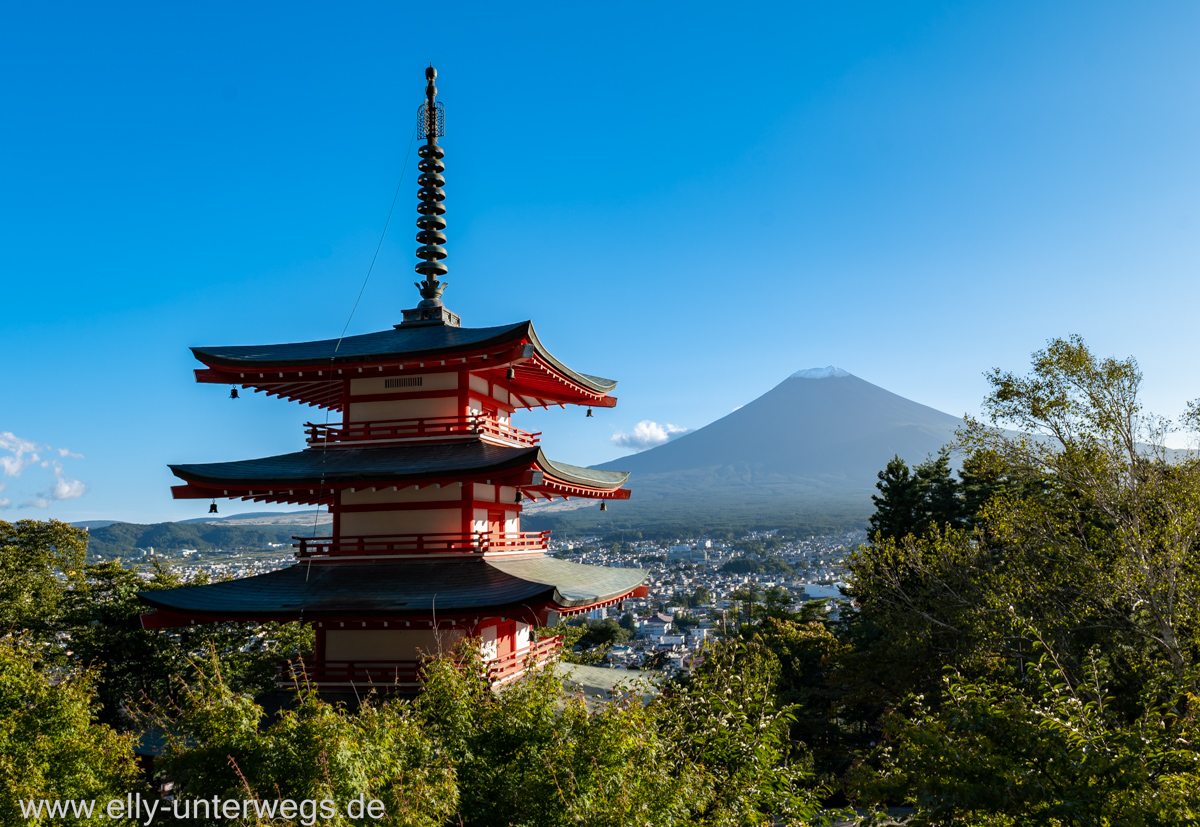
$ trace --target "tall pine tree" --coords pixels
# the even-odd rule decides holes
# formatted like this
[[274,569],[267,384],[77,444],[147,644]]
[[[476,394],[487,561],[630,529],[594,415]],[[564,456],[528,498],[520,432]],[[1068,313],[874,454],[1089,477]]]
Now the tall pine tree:
[[915,533],[921,501],[921,496],[916,479],[903,459],[897,455],[889,462],[884,470],[879,472],[876,486],[881,494],[871,496],[876,509],[870,520],[870,536],[873,540],[880,538],[900,539],[911,533]]

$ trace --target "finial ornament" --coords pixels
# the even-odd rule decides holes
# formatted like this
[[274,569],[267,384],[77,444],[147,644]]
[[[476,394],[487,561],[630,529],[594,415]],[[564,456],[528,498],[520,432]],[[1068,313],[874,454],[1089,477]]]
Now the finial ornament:
[[420,230],[415,239],[422,245],[415,253],[422,260],[415,268],[416,272],[426,278],[416,285],[425,300],[439,300],[446,285],[438,282],[438,277],[446,274],[448,269],[442,261],[446,257],[444,229],[446,225],[445,221],[443,164],[444,150],[437,145],[437,138],[444,133],[444,114],[441,106],[436,103],[436,69],[431,65],[425,72],[427,83],[425,91],[426,101],[421,110],[422,131],[427,143],[418,149],[421,160],[418,165],[421,174],[418,180],[419,216],[417,223]]
[[418,148],[420,172],[418,198],[417,240],[421,245],[415,252],[420,261],[414,269],[424,280],[414,283],[423,298],[416,309],[404,311],[404,324],[429,323],[459,325],[458,317],[443,307],[441,297],[448,283],[439,281],[438,277],[447,275],[448,269],[443,262],[447,255],[444,231],[446,227],[444,199],[444,149],[437,144],[437,139],[444,136],[444,108],[437,100],[436,70],[431,64],[425,71],[426,83],[425,92],[426,100],[419,109],[419,136],[427,142]]

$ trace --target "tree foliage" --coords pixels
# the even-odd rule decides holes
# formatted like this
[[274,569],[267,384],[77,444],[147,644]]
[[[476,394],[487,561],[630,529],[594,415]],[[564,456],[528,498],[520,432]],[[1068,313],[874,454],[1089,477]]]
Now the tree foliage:
[[[235,692],[225,681],[215,656],[190,682],[182,683],[175,703],[156,705],[146,712],[145,722],[166,734],[166,752],[159,760],[160,773],[174,780],[180,795],[189,800],[214,797],[267,803],[284,800],[336,803],[333,815],[321,814],[321,825],[377,824],[410,827],[435,827],[445,823],[458,801],[454,770],[408,705],[401,701],[365,704],[353,715],[321,699],[313,686],[299,686],[297,702],[264,725],[264,710],[249,697]],[[360,796],[384,802],[385,814],[382,818],[350,818],[344,804]],[[209,823],[208,819],[192,818],[191,823]]]
[[[0,638],[0,779],[0,824],[51,824],[49,817],[25,820],[19,802],[106,799],[124,796],[127,792],[143,789],[133,751],[133,736],[120,734],[97,720],[94,693],[97,677],[94,670],[46,669],[40,658],[40,649],[27,636],[9,635]],[[97,812],[92,819],[71,818],[53,823],[98,824],[102,820]]]
[[[1191,731],[1200,643],[1200,568],[1200,457],[1170,452],[1162,445],[1171,423],[1145,414],[1138,399],[1141,377],[1134,359],[1098,359],[1078,337],[1051,341],[1026,376],[993,370],[985,406],[991,422],[967,421],[956,446],[967,456],[957,501],[965,507],[958,520],[925,527],[924,533],[879,530],[851,559],[851,593],[861,609],[843,628],[850,649],[838,679],[882,713],[881,746],[856,769],[855,787],[867,801],[907,799],[919,805],[917,824],[1182,824],[1196,809],[1196,752]],[[905,475],[889,465],[888,490]],[[900,517],[881,516],[880,525],[900,525]]]
[[46,521],[22,520],[15,523],[0,521],[0,631],[34,628],[44,631],[55,616],[64,593],[64,584],[71,588],[82,580],[87,544],[87,533],[55,520]]
[[[537,671],[497,692],[487,684],[478,645],[468,640],[427,664],[425,689],[415,701],[371,698],[353,713],[324,702],[310,687],[301,686],[297,704],[266,724],[260,706],[226,685],[214,658],[180,689],[177,703],[150,707],[146,720],[167,733],[167,752],[159,764],[181,797],[347,799],[362,793],[385,802],[387,817],[371,823],[415,825],[542,825],[581,824],[609,827],[708,825],[715,827],[805,823],[818,807],[803,754],[788,740],[790,709],[776,703],[777,658],[762,645],[739,642],[714,648],[698,674],[648,704],[639,696],[619,694],[593,712],[552,670]],[[358,824],[341,813],[321,824]]]

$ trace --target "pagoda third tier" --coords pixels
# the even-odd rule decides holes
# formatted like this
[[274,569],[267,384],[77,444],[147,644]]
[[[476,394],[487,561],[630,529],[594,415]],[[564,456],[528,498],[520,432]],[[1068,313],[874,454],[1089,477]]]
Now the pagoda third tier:
[[456,400],[459,407],[402,405],[388,409],[387,417],[400,410],[414,415],[396,419],[465,415],[469,396],[507,411],[557,405],[616,406],[615,381],[574,371],[552,355],[539,339],[530,320],[511,325],[485,328],[401,324],[390,330],[339,339],[259,346],[197,347],[192,352],[206,367],[195,372],[199,382],[235,385],[311,405],[348,412],[347,422],[381,421],[382,406],[364,407],[364,403],[410,399],[418,395]]

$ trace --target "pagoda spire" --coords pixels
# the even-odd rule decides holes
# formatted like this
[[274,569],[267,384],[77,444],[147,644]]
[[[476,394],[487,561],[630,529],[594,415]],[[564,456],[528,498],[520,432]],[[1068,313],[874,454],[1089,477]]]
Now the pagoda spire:
[[416,309],[404,311],[404,324],[442,324],[459,325],[458,317],[444,308],[441,297],[448,283],[439,281],[437,277],[446,275],[449,269],[443,262],[447,255],[444,231],[446,227],[444,199],[444,149],[437,144],[437,138],[444,136],[444,111],[441,103],[437,103],[436,70],[431,64],[425,71],[427,82],[425,90],[426,100],[419,110],[420,120],[419,126],[420,136],[427,142],[417,150],[420,157],[419,197],[416,240],[422,245],[415,252],[420,261],[414,271],[425,278],[415,284],[423,298]]

